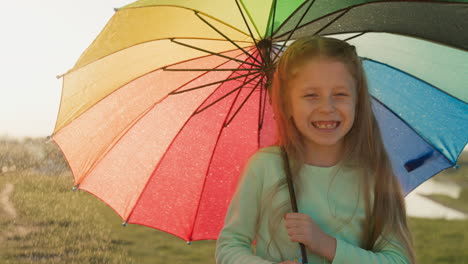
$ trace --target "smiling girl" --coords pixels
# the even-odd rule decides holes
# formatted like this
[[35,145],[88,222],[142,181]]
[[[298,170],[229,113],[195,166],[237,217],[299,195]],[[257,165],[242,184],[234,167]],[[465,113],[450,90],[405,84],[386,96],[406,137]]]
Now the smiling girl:
[[[276,145],[262,149],[252,156],[244,170],[242,178],[227,214],[224,227],[217,241],[216,260],[218,264],[265,263],[291,264],[300,261],[299,241],[305,246],[309,263],[359,264],[378,263],[415,263],[410,233],[407,226],[403,195],[388,158],[372,108],[363,68],[354,47],[343,41],[331,38],[312,37],[296,40],[284,53],[278,63],[273,79],[271,94],[278,130],[278,141]],[[286,177],[292,178],[299,213],[292,213]]]

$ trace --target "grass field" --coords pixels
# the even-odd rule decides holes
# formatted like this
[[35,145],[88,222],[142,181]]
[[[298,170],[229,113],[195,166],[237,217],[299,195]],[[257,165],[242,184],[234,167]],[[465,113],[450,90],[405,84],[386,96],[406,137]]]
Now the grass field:
[[[50,264],[61,263],[133,263],[137,264],[180,263],[214,263],[214,241],[196,241],[189,246],[183,240],[160,231],[141,226],[131,225],[122,227],[120,218],[109,208],[92,195],[81,191],[75,192],[71,191],[73,184],[72,176],[66,170],[59,173],[47,173],[24,165],[15,171],[0,174],[0,193],[9,185],[14,187],[8,199],[16,210],[16,216],[0,208],[0,264],[44,263]],[[417,219],[410,219],[410,227],[413,233],[418,261],[424,264],[449,263],[468,264],[468,221],[456,221]],[[449,170],[435,177],[441,180],[453,180],[464,188],[459,200],[442,197],[430,197],[434,199],[445,199],[444,203],[452,207],[465,210],[468,203],[468,165],[455,172]]]
[[157,230],[135,225],[122,226],[120,218],[109,208],[90,194],[81,191],[75,192],[71,191],[72,181],[72,176],[66,173],[58,176],[51,176],[25,172],[1,174],[0,181],[0,190],[8,183],[14,184],[15,188],[11,196],[11,200],[17,211],[17,217],[13,219],[0,209],[0,223],[1,227],[0,240],[0,263],[112,263],[214,263],[214,241],[203,241],[195,242],[189,246],[183,240]]

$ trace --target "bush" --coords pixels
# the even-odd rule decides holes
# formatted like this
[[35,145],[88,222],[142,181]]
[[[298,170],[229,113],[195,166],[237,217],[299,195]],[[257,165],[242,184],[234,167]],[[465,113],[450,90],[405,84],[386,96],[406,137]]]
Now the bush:
[[68,171],[68,165],[57,145],[52,141],[45,138],[28,138],[22,139],[0,138],[0,173],[17,170],[34,169],[47,173]]

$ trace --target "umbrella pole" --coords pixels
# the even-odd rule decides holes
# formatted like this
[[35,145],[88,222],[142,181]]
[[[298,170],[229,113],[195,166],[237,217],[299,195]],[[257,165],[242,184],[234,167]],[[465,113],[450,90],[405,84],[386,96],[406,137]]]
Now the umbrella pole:
[[267,38],[266,38],[257,43],[257,48],[263,61],[262,70],[265,73],[266,77],[266,85],[265,85],[269,90],[275,67],[274,62],[271,57],[271,53],[273,49],[273,44],[271,39]]
[[[290,168],[290,165],[286,150],[282,147],[281,147],[285,171],[286,173],[286,177],[289,191],[292,210],[294,213],[298,213],[297,203],[296,198],[295,192],[292,180],[292,176]],[[299,243],[302,257],[302,264],[307,264],[308,260],[306,251],[305,246],[303,243]]]

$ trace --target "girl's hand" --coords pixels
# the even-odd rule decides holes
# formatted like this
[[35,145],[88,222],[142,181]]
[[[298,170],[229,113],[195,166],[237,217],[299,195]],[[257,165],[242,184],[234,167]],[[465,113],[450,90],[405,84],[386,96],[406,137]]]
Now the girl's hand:
[[289,213],[285,215],[285,225],[289,236],[292,242],[298,242],[302,243],[306,246],[308,250],[316,254],[324,257],[331,261],[333,260],[336,250],[336,239],[323,232],[320,228],[311,217],[306,214],[298,213]]

